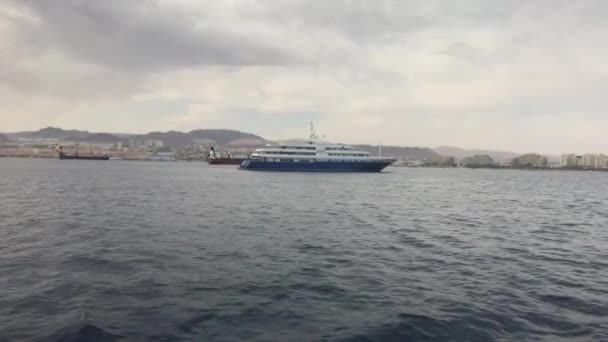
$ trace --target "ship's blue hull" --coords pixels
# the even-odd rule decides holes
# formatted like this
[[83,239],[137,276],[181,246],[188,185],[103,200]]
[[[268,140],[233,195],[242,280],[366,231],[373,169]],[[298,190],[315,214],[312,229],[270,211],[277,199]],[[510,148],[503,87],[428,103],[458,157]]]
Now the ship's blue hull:
[[392,160],[375,160],[355,162],[329,161],[299,162],[287,162],[255,160],[248,159],[241,163],[240,168],[245,170],[268,171],[289,171],[312,172],[380,172],[394,161]]

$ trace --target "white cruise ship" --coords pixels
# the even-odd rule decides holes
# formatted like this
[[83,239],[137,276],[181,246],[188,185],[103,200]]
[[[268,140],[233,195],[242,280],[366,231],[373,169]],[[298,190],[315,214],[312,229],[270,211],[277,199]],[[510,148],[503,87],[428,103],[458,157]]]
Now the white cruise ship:
[[311,134],[308,143],[296,144],[269,145],[257,149],[246,159],[240,164],[240,168],[246,170],[273,171],[306,171],[329,172],[379,172],[395,161],[393,158],[372,157],[369,152],[353,150],[349,145],[331,144],[315,142],[316,136],[311,124]]

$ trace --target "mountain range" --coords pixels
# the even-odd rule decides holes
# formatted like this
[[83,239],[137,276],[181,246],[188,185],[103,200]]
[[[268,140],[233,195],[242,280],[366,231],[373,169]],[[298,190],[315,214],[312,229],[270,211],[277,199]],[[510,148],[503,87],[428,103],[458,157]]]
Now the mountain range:
[[201,129],[188,132],[169,131],[167,132],[152,132],[144,134],[91,133],[93,132],[74,130],[65,130],[60,128],[48,127],[35,131],[21,132],[4,135],[8,140],[33,139],[67,141],[81,143],[98,143],[102,144],[127,143],[131,141],[136,141],[142,143],[146,140],[162,140],[165,146],[175,148],[195,143],[204,144],[215,144],[225,146],[256,146],[267,142],[264,138],[256,135],[233,130],[219,129]]
[[[226,129],[200,129],[187,132],[172,131],[164,132],[153,132],[142,134],[98,133],[80,130],[66,130],[54,127],[48,127],[35,131],[0,134],[0,144],[21,139],[71,141],[69,142],[86,143],[110,144],[119,143],[128,144],[134,142],[142,144],[147,140],[162,140],[165,147],[176,148],[193,144],[207,145],[212,144],[229,147],[251,147],[263,145],[271,142],[260,136],[249,133]],[[383,155],[395,157],[400,159],[421,160],[429,160],[444,156],[452,156],[459,160],[466,157],[476,155],[488,155],[496,161],[500,162],[510,160],[518,156],[516,152],[486,150],[480,149],[465,149],[449,146],[443,146],[433,149],[421,147],[382,146]],[[379,151],[378,146],[370,145],[353,145],[354,149],[368,151],[373,155],[377,155]],[[303,142],[303,140],[286,140],[280,142],[285,143]]]

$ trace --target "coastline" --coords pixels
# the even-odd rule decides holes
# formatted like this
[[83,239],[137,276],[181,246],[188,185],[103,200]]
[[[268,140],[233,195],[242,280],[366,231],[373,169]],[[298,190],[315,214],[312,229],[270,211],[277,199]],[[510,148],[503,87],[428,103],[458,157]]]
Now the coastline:
[[[424,169],[463,169],[476,170],[480,169],[487,170],[502,170],[525,171],[566,171],[570,172],[574,171],[587,172],[608,172],[608,169],[598,169],[576,168],[567,167],[565,168],[517,168],[501,166],[485,167],[454,167],[440,166],[436,167],[432,166],[399,166],[391,165],[390,168]],[[44,154],[46,155],[0,155],[0,159],[58,159],[57,156],[52,156]],[[112,155],[109,161],[119,161],[132,162],[136,161],[149,162],[168,162],[168,160],[157,160],[146,158],[130,158],[112,157]],[[205,163],[205,160],[185,159],[177,159],[170,162],[198,162]]]

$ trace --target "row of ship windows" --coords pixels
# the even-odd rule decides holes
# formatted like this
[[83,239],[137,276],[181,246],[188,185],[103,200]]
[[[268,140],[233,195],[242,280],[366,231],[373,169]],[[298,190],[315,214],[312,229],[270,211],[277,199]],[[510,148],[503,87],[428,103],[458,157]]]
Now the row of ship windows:
[[[281,158],[264,158],[265,161],[274,162],[292,162],[311,163],[317,161],[315,160],[301,159]],[[362,160],[334,160],[334,162],[359,162]]]
[[329,156],[339,156],[356,157],[364,157],[368,155],[364,154],[345,154],[333,153],[329,153]]
[[280,162],[300,162],[305,163],[314,162],[314,160],[300,159],[281,158],[266,158],[267,161]]
[[288,149],[305,150],[314,150],[317,148],[313,146],[312,147],[306,146],[280,146],[281,149]]
[[316,155],[316,153],[314,152],[295,152],[277,151],[265,151],[262,153],[267,154],[272,154],[291,155]]
[[[286,149],[305,150],[316,150],[316,147],[312,146],[277,146],[278,148],[282,149]],[[325,150],[330,151],[336,151],[343,150],[347,150],[347,148],[343,146],[339,147],[325,147]]]
[[[278,155],[316,155],[316,153],[314,152],[298,152],[276,151],[265,151],[262,153],[273,155],[273,154]],[[329,156],[353,157],[365,157],[368,155],[364,154],[342,153],[328,153]]]

